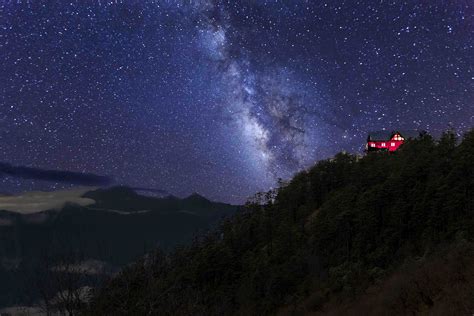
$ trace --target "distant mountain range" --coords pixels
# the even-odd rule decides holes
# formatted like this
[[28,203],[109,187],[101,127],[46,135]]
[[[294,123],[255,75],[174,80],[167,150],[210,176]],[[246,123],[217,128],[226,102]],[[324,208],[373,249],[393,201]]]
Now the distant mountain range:
[[189,243],[195,235],[212,228],[221,218],[231,215],[238,210],[238,206],[210,201],[197,193],[182,199],[172,196],[160,198],[141,195],[130,188],[121,186],[85,192],[80,198],[90,199],[94,201],[85,206],[67,202],[62,208],[23,213],[14,211],[10,205],[8,211],[0,209],[0,306],[25,303],[25,289],[31,281],[26,276],[32,274],[40,259],[46,255],[52,257],[71,252],[80,253],[84,259],[101,261],[112,267],[122,267],[147,252],[158,247],[164,250],[172,250],[175,246]]

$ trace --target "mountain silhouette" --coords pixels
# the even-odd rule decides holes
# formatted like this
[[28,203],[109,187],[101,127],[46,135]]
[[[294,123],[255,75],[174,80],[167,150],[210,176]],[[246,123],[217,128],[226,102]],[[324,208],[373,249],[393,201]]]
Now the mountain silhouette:
[[[23,279],[24,287],[20,286],[23,276],[31,273],[41,256],[45,253],[53,257],[72,251],[79,251],[84,258],[102,261],[116,268],[121,267],[136,259],[148,251],[158,247],[167,251],[179,245],[187,245],[194,236],[213,227],[221,218],[232,215],[239,207],[223,203],[213,202],[199,195],[195,194],[183,199],[172,196],[159,198],[141,195],[125,185],[88,191],[82,196],[94,200],[94,204],[83,206],[72,203],[68,203],[58,210],[48,210],[26,215],[11,211],[0,211],[0,292],[9,294],[0,296],[0,307],[14,303],[25,294],[24,289],[29,281]],[[21,263],[13,268],[6,263],[15,261]]]

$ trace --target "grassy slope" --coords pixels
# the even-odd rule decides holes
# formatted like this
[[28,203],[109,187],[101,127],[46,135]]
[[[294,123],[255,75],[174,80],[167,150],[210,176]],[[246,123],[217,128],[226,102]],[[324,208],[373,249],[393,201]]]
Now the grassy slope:
[[[444,289],[456,289],[464,282],[470,284],[459,297],[470,292],[473,278],[470,270],[457,279],[453,275],[457,262],[471,262],[470,251],[457,253],[447,269],[429,268],[461,244],[470,245],[474,232],[474,131],[470,131],[458,146],[453,134],[448,133],[437,143],[428,134],[406,144],[395,154],[372,154],[360,159],[346,154],[337,154],[334,159],[322,161],[309,170],[300,173],[277,191],[257,196],[247,209],[224,223],[213,234],[203,237],[191,246],[179,249],[172,255],[155,254],[126,269],[98,293],[88,313],[100,315],[141,314],[191,314],[195,315],[232,314],[316,313],[368,311],[371,300],[390,301],[390,295],[403,297],[402,302],[418,302],[421,296],[422,304],[414,303],[392,311],[399,314],[436,310],[442,302],[450,302]],[[410,280],[423,280],[423,270],[440,272],[437,292],[429,292],[429,283]],[[466,303],[450,306],[461,314],[471,307]],[[378,284],[385,284],[375,296],[368,294]],[[393,305],[379,303],[381,310],[387,310],[399,303]],[[397,285],[390,281],[398,276],[405,282]],[[415,264],[410,266],[418,258],[424,258],[420,268]],[[397,286],[407,289],[398,293]],[[412,278],[403,273],[412,273]],[[444,245],[444,252],[439,248]]]

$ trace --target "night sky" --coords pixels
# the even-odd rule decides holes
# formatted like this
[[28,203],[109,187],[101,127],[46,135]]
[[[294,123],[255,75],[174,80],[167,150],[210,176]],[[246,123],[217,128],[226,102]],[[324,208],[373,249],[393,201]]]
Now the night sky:
[[[274,186],[278,178],[288,179],[292,174],[342,150],[361,154],[368,131],[383,129],[422,129],[436,135],[450,127],[461,133],[474,126],[474,4],[471,0],[427,1],[275,1],[158,0],[154,1],[70,1],[0,0],[0,162],[30,168],[64,170],[110,177],[115,184],[161,189],[179,196],[197,192],[212,199],[236,203],[245,201],[247,196]],[[73,183],[36,180],[0,175],[0,192],[14,192],[68,188],[77,185]]]

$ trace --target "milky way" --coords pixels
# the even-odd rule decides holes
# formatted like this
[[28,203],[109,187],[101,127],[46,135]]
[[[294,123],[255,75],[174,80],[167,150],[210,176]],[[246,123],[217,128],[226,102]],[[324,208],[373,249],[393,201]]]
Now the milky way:
[[[436,135],[451,127],[461,134],[474,125],[474,6],[468,1],[260,1],[163,0],[149,1],[0,1],[0,162],[17,166],[100,175],[120,184],[166,191],[178,195],[186,195],[195,191],[217,200],[242,203],[250,194],[273,187],[278,178],[288,179],[296,172],[343,150],[361,154],[368,131],[382,129],[421,129]],[[76,184],[2,176],[0,180],[0,191],[14,192],[68,188]]]

